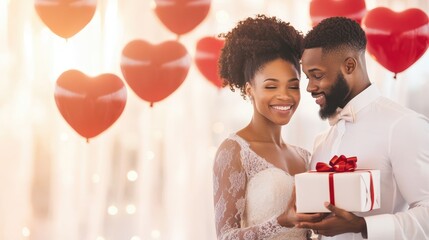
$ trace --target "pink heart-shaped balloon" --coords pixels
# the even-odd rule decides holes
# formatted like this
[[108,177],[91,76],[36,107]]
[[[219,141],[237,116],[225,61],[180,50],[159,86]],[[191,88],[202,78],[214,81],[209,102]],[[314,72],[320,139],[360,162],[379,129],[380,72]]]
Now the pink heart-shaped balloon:
[[413,8],[405,10],[401,12],[395,12],[387,8],[381,7],[370,10],[362,21],[362,26],[366,33],[368,41],[367,47],[368,51],[373,58],[388,70],[396,74],[405,70],[418,60],[425,52],[429,45],[429,23],[427,14],[419,9]]
[[43,22],[53,33],[63,38],[70,38],[83,29],[90,21],[93,17],[96,9],[97,0],[35,0],[35,5],[36,11]]
[[151,103],[157,102],[162,100],[174,92],[185,80],[191,63],[191,59],[185,47],[177,41],[167,41],[155,46],[143,40],[135,40],[128,43],[122,51],[121,68],[123,74],[126,81],[132,90],[142,99]]
[[366,5],[364,0],[312,0],[310,3],[310,14],[312,23],[312,27],[316,25],[321,21],[326,18],[336,16],[341,16],[346,17],[352,19],[356,21],[360,24],[362,19],[366,12]]
[[103,74],[96,77],[90,77],[77,70],[68,70],[60,75],[57,80],[54,95],[57,106],[61,114],[69,125],[79,134],[87,139],[95,137],[104,131],[116,121],[122,113],[126,104],[127,94],[125,86],[122,80],[114,74]]
[[206,17],[209,11],[211,3],[211,0],[155,0],[156,7],[155,8],[155,12],[158,17],[165,26],[171,31],[179,35],[190,32],[192,30],[202,22]]
[[204,37],[197,42],[196,51],[195,62],[197,67],[204,77],[218,88],[221,88],[223,81],[219,78],[218,71],[218,62],[222,49],[224,45],[224,40],[212,37]]

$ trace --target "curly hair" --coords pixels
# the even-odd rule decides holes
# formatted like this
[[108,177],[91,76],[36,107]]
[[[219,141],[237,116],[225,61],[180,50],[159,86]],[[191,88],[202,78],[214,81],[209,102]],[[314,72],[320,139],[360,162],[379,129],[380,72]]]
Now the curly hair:
[[351,19],[344,17],[331,17],[323,20],[311,30],[307,33],[304,39],[304,49],[321,47],[323,52],[329,52],[333,51],[340,50],[344,47],[348,47],[357,51],[365,50],[367,42],[364,30],[361,27],[357,22]]
[[237,26],[227,33],[220,34],[219,37],[225,38],[225,43],[218,62],[219,75],[223,80],[223,86],[229,85],[231,90],[240,89],[242,95],[245,99],[245,88],[246,82],[250,82],[253,78],[256,72],[268,62],[279,58],[283,59],[293,64],[300,74],[300,60],[303,50],[303,35],[288,23],[282,21],[275,17],[270,17],[260,14],[253,18],[248,18],[238,22]]

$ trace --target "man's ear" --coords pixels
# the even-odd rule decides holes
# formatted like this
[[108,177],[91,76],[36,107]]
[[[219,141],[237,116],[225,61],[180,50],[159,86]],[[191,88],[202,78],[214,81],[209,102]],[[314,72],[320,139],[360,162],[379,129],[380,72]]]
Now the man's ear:
[[343,69],[345,74],[349,74],[353,73],[354,69],[355,70],[357,66],[357,60],[355,58],[351,57],[347,57],[344,61],[343,65],[344,69]]

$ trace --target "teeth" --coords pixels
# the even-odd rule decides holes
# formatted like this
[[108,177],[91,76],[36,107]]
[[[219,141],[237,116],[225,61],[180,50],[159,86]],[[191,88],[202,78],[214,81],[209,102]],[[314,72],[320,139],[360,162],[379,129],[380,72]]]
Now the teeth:
[[290,109],[292,107],[290,106],[273,106],[273,108],[277,110],[286,111]]
[[319,105],[323,103],[323,101],[324,95],[320,95],[315,98],[316,100],[315,99],[316,104],[320,104]]

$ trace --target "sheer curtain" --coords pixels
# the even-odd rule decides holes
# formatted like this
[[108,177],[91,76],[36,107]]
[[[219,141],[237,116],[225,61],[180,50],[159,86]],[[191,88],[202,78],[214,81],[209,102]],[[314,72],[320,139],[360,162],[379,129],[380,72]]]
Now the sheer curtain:
[[[93,76],[103,73],[112,73],[124,80],[120,70],[120,57],[123,47],[131,40],[142,39],[155,44],[176,39],[175,35],[167,30],[158,19],[153,10],[153,2],[148,0],[98,0],[95,16],[85,28],[67,41],[55,35],[45,26],[36,13],[33,0],[0,0],[0,240],[26,239],[43,240],[81,240],[215,239],[212,200],[212,166],[214,154],[220,142],[231,133],[247,124],[252,114],[251,104],[227,89],[218,90],[204,78],[193,63],[184,83],[169,97],[151,107],[128,88],[127,104],[120,118],[108,129],[88,143],[66,123],[55,105],[54,90],[56,80],[61,73],[70,69],[76,69]],[[191,32],[180,37],[178,41],[186,47],[191,56],[195,56],[196,42],[202,38],[230,30],[238,20],[260,13],[275,15],[291,23],[305,33],[310,28],[309,1],[275,0],[213,0],[209,14],[204,21]],[[429,116],[429,104],[427,94],[429,90],[429,54],[427,53],[394,81],[393,75],[368,56],[367,61],[372,81],[378,85],[384,95]],[[300,108],[289,125],[284,127],[284,138],[290,143],[302,146],[311,151],[314,136],[328,126],[317,117],[318,108],[309,94],[305,92],[306,81],[303,77]],[[416,7],[428,12],[429,4],[427,0],[379,1],[366,1],[368,10],[380,6],[387,6],[397,10]]]

